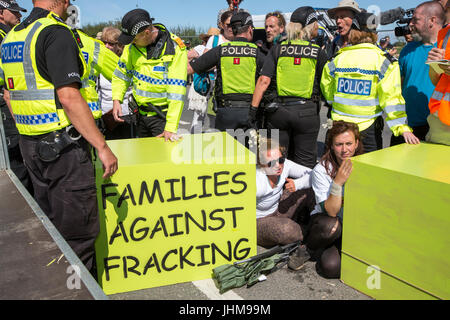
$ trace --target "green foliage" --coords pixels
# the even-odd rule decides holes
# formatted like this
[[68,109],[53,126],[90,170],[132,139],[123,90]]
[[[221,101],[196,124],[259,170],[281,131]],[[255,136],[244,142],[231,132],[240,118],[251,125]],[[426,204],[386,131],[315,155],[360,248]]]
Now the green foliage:
[[121,24],[119,20],[114,20],[116,21],[100,22],[102,23],[92,24],[88,24],[82,27],[83,31],[90,36],[95,38],[98,32],[101,32],[105,26],[106,27],[111,26],[116,28],[121,29]]

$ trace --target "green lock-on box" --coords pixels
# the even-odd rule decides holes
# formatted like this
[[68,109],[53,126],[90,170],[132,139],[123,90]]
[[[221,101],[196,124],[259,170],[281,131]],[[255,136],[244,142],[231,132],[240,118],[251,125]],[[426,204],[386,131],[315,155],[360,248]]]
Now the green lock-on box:
[[103,171],[101,163],[97,160],[96,167],[100,228],[100,234],[96,242],[96,256],[99,282],[106,294],[111,294],[210,278],[215,267],[250,257],[257,253],[256,238],[256,170],[255,155],[226,133],[207,133],[209,134],[187,135],[177,142],[166,142],[161,138],[149,138],[109,141],[108,144],[118,159],[119,169],[109,180],[102,180]]
[[401,145],[358,156],[353,159],[353,171],[345,187],[341,279],[346,284],[376,299],[450,299],[450,254],[450,147],[446,146],[422,143],[418,145]]

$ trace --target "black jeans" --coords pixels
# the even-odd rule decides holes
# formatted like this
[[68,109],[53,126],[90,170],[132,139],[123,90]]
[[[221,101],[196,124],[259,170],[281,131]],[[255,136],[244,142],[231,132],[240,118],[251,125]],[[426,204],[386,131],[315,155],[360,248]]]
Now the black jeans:
[[[158,116],[149,116],[139,115],[138,119],[137,130],[138,137],[142,138],[145,137],[155,137],[163,133],[167,121]],[[167,112],[163,112],[163,114],[167,115]]]
[[308,102],[309,103],[286,106],[280,106],[274,113],[266,115],[267,119],[267,127],[269,130],[274,129],[280,129],[280,145],[288,150],[288,158],[293,161],[301,165],[312,168],[317,164],[317,140],[320,127],[320,117],[318,113],[318,107],[316,103]]
[[19,141],[25,165],[31,178],[34,189],[34,197],[40,207],[80,259],[86,266],[87,270],[92,270],[94,263],[95,241],[99,231],[99,225],[96,186],[93,164],[91,158],[91,146],[82,138],[75,144],[71,145],[63,151],[58,159],[52,162],[44,162],[40,160],[35,150],[39,140],[33,137],[21,136]]

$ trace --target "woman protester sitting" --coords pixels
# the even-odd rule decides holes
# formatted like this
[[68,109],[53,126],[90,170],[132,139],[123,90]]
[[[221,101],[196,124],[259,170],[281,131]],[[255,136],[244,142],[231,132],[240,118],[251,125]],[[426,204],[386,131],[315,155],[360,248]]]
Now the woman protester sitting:
[[269,139],[261,139],[258,154],[258,166],[256,171],[257,201],[256,214],[257,212],[257,242],[259,246],[269,247],[279,244],[284,245],[303,240],[303,234],[300,225],[296,222],[297,214],[304,209],[309,213],[314,206],[314,195],[311,188],[310,175],[311,169],[297,164],[285,158],[279,145],[276,141]]
[[288,267],[294,270],[299,270],[312,256],[317,262],[317,271],[326,278],[339,278],[341,261],[340,256],[344,198],[344,186],[352,171],[351,157],[362,154],[363,150],[360,134],[357,124],[341,121],[334,121],[333,127],[327,132],[325,152],[320,161],[311,172],[311,183],[315,194],[316,206],[311,213],[311,217],[303,245],[291,256]]
[[420,143],[419,139],[412,133],[412,129],[407,125],[407,117],[405,109],[405,101],[402,95],[400,70],[399,65],[394,59],[376,46],[377,38],[375,26],[368,23],[374,19],[371,13],[361,12],[356,15],[353,21],[349,35],[349,41],[351,45],[340,49],[337,55],[324,68],[321,80],[321,88],[323,96],[332,107],[331,114],[331,120],[341,120],[357,124],[361,134],[365,152],[370,152],[383,148],[382,135],[384,124],[382,113],[386,113],[386,122],[395,136],[402,135],[408,144],[416,144]]

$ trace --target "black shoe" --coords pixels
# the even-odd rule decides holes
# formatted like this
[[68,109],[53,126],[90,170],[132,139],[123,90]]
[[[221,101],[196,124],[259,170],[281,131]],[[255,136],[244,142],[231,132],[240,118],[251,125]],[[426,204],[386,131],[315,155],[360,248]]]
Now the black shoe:
[[306,262],[310,260],[311,257],[305,245],[302,245],[298,247],[298,248],[294,253],[289,259],[288,267],[292,270],[298,271],[299,270],[303,267]]

